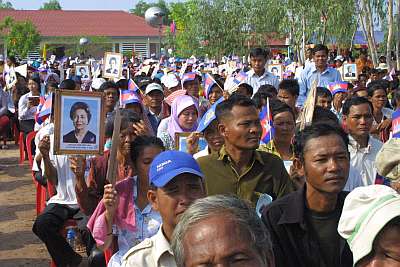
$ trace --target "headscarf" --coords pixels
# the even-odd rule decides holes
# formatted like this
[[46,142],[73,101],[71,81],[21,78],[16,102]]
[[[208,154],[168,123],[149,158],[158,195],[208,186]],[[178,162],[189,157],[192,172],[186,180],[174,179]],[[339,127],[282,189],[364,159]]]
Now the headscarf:
[[184,96],[179,96],[172,102],[170,119],[168,123],[168,132],[171,137],[171,138],[175,139],[175,133],[188,132],[192,132],[196,130],[198,125],[198,124],[197,120],[196,122],[191,129],[187,130],[184,130],[179,124],[178,118],[180,113],[185,109],[189,107],[194,105],[197,111],[198,116],[199,118],[199,110],[197,101],[192,97],[187,95],[182,95]]

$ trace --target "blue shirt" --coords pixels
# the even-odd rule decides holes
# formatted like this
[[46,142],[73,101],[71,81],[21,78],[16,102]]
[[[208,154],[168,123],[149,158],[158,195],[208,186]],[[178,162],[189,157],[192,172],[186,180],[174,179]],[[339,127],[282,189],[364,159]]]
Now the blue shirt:
[[307,94],[311,88],[312,84],[315,80],[319,80],[317,86],[325,87],[328,88],[329,83],[334,82],[342,81],[340,73],[335,68],[327,67],[322,73],[317,70],[314,63],[311,65],[306,67],[302,72],[300,76],[299,82],[300,88],[299,96],[297,102],[298,107],[303,105],[307,97]]
[[279,83],[279,79],[271,73],[269,72],[265,69],[263,75],[259,76],[252,70],[248,71],[247,74],[248,75],[245,81],[245,83],[246,83],[252,86],[253,90],[253,95],[258,91],[259,87],[263,85],[268,84],[273,86],[278,90]]

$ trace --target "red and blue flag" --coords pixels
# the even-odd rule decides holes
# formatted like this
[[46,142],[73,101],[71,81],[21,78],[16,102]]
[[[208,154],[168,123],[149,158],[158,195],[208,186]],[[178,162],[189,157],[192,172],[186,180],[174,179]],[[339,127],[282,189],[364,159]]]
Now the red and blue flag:
[[211,88],[215,83],[216,85],[216,81],[213,78],[209,73],[206,73],[205,76],[204,85],[205,95],[207,99],[210,92]]
[[328,84],[329,89],[331,92],[332,96],[336,94],[337,93],[341,92],[346,93],[348,92],[348,83],[346,82],[333,82]]
[[267,144],[271,141],[272,141],[274,134],[274,129],[272,120],[272,116],[269,105],[269,99],[267,99],[267,103],[260,113],[260,120],[262,128],[262,130],[261,143],[266,144]]
[[188,73],[184,73],[182,77],[182,84],[183,84],[187,81],[191,81],[196,79],[196,73],[192,72]]
[[128,90],[134,91],[135,92],[139,90],[139,88],[136,84],[132,79],[129,79],[128,82]]
[[37,107],[37,112],[35,116],[35,119],[38,124],[42,124],[51,114],[52,104],[52,93],[50,93],[47,97],[47,98],[43,95],[40,96],[39,104]]
[[395,138],[400,138],[400,109],[399,109],[393,113],[392,116],[392,137]]
[[141,101],[138,95],[135,91],[127,89],[128,90],[120,90],[120,105],[122,106],[131,103],[141,103]]

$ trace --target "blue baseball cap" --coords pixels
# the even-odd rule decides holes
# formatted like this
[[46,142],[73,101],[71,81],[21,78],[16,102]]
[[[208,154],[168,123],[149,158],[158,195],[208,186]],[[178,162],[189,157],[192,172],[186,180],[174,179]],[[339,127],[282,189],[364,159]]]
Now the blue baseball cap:
[[149,182],[157,187],[163,187],[175,177],[183,173],[190,173],[200,177],[205,178],[199,166],[195,159],[189,154],[184,152],[178,151],[165,151],[156,156],[151,164],[149,172]]

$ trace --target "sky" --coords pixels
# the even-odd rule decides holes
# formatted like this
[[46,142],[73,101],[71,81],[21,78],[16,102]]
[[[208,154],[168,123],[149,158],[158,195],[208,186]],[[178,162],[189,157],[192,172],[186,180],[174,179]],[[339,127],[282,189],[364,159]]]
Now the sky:
[[[138,0],[59,0],[60,6],[61,4],[62,9],[67,10],[123,10],[127,11],[135,6]],[[35,10],[40,8],[44,2],[48,2],[48,0],[7,0],[12,3],[13,7],[16,9]],[[151,0],[146,2],[152,3],[157,1]],[[170,0],[166,2],[171,2]]]

